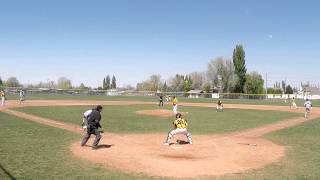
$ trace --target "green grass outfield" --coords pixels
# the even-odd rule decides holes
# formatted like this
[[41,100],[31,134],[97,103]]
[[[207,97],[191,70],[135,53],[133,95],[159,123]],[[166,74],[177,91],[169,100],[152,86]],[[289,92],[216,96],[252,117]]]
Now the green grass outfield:
[[0,155],[0,179],[21,179],[25,180],[62,179],[78,179],[82,180],[93,179],[150,179],[142,175],[130,175],[113,170],[106,170],[105,168],[80,160],[72,155],[69,149],[71,144],[81,138],[79,135],[60,129],[46,126],[33,122],[24,121],[0,112],[0,119],[1,129],[0,134],[1,138]]
[[[105,100],[134,101],[139,101],[158,102],[158,97],[152,96],[109,96],[87,95],[53,95],[47,94],[49,95],[41,94],[36,94],[32,95],[27,95],[26,99],[35,100]],[[266,105],[270,105],[289,106],[289,103],[284,102],[284,100],[261,100],[239,99],[223,99],[223,102],[227,104],[243,104]],[[208,103],[212,103],[216,104],[217,100],[218,99],[205,98],[193,99],[181,97],[177,98],[181,102],[185,102]],[[13,94],[6,96],[10,100],[18,100],[19,96],[17,95],[11,95]],[[314,107],[320,107],[320,100],[313,100],[312,102]],[[304,102],[304,100],[296,100],[297,105],[301,107],[303,106]]]
[[[0,112],[0,119],[1,129],[0,134],[1,138],[0,155],[0,179],[84,179],[164,179],[162,178],[148,177],[143,175],[133,174],[126,174],[115,170],[105,169],[99,166],[74,158],[69,149],[70,144],[81,139],[80,135],[74,134],[67,131],[38,124],[39,123],[25,121],[5,114]],[[203,177],[203,179],[231,180],[246,179],[252,180],[261,179],[294,179],[298,180],[303,179],[320,179],[320,150],[320,130],[320,118],[299,126],[272,133],[265,137],[278,144],[286,146],[288,150],[287,155],[281,162],[267,166],[265,168],[257,170],[252,170],[239,174],[228,175],[220,177]],[[86,109],[85,107],[75,107],[81,110]]]
[[[194,134],[211,134],[233,132],[256,127],[261,126],[285,119],[288,119],[299,116],[303,116],[302,114],[274,111],[245,110],[235,109],[227,109],[223,112],[216,112],[214,108],[200,107],[180,107],[178,111],[187,112],[186,118],[189,123],[191,132]],[[172,127],[173,118],[164,118],[152,116],[139,115],[134,112],[141,110],[158,109],[158,106],[146,105],[135,105],[133,106],[104,106],[102,114],[103,119],[102,124],[107,131],[115,133],[143,133],[162,132],[160,133],[168,132]],[[31,114],[77,125],[80,125],[82,120],[82,115],[85,110],[90,109],[90,107],[80,106],[67,106],[65,107],[32,107],[18,108],[17,110]]]
[[320,118],[314,120],[298,126],[286,129],[280,131],[274,132],[264,137],[276,143],[287,147],[287,152],[286,156],[283,160],[276,164],[267,166],[260,170],[251,170],[246,173],[237,175],[228,175],[224,177],[220,177],[215,179],[236,180],[241,179],[256,180],[254,179],[277,180],[289,179],[292,180],[311,180],[320,179],[320,170],[319,172],[320,164],[320,130]]

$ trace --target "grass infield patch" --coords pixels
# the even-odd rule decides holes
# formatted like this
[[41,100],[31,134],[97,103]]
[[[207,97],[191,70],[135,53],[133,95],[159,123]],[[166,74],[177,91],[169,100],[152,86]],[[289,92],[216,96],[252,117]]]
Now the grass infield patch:
[[[153,102],[157,103],[159,101],[159,97],[155,96],[114,96],[92,95],[83,95],[53,94],[26,94],[26,100],[91,100],[114,101],[140,101]],[[222,99],[223,103],[228,104],[240,104],[263,105],[270,105],[285,106],[289,106],[289,101],[282,100],[278,99],[259,100],[249,99]],[[210,103],[216,104],[218,99],[206,98],[192,98],[178,97],[179,102]],[[20,95],[16,94],[9,94],[7,96],[8,100],[18,100]],[[320,100],[313,100],[312,102],[314,107],[320,107]],[[304,100],[297,99],[296,102],[299,107],[303,107]]]
[[[286,112],[253,110],[227,109],[223,112],[216,112],[214,108],[198,107],[179,107],[179,111],[188,112],[185,117],[189,123],[191,132],[194,134],[212,134],[234,132],[257,127],[283,120],[289,119],[302,115],[300,114]],[[108,132],[119,133],[167,133],[172,127],[172,123],[175,117],[169,118],[151,116],[136,114],[136,111],[157,109],[157,106],[147,105],[135,105],[131,106],[104,106],[102,114],[103,119],[102,124]],[[83,112],[92,107],[78,106],[68,106],[64,107],[28,107],[16,109],[16,110],[35,115],[73,124],[80,126]],[[168,105],[165,109],[171,109]]]

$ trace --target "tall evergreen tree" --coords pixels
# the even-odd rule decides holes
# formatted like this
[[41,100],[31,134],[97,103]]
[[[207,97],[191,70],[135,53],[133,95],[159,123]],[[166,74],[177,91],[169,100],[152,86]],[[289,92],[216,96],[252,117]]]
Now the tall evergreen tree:
[[237,75],[238,79],[238,81],[235,88],[235,92],[239,93],[243,93],[244,92],[244,88],[246,81],[246,70],[247,72],[245,61],[245,52],[242,45],[236,45],[236,48],[234,49],[233,56],[233,62],[235,70],[235,74]]
[[110,89],[111,87],[111,82],[110,84],[111,79],[110,81],[110,77],[111,76],[107,75],[106,80],[106,89]]
[[3,82],[0,76],[0,86],[4,85],[3,84]]
[[116,79],[114,75],[113,74],[111,88],[114,89],[118,88],[117,87],[116,83]]
[[102,88],[105,90],[106,88],[106,77],[105,79],[104,77],[103,82]]

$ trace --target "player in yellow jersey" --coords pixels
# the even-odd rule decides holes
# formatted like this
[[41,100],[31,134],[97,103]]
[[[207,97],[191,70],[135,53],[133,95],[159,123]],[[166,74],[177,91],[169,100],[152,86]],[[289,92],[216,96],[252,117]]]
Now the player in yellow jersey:
[[172,102],[173,106],[173,113],[176,114],[178,113],[178,101],[176,97],[174,95],[173,98]]
[[4,106],[5,104],[6,99],[5,94],[5,93],[2,89],[0,92],[1,102],[1,106]]
[[175,135],[179,134],[183,134],[187,136],[189,145],[190,144],[192,144],[192,140],[191,133],[187,131],[188,125],[187,120],[184,119],[180,113],[177,113],[176,115],[176,119],[173,123],[175,129],[171,130],[168,134],[166,141],[162,144],[165,145],[170,145],[170,141],[174,136]]
[[294,97],[291,99],[290,108],[291,109],[298,109],[298,108],[295,102],[295,98]]

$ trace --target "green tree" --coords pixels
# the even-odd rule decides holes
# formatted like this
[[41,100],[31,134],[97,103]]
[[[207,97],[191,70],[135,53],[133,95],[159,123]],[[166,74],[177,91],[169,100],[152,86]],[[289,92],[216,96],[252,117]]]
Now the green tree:
[[281,87],[283,90],[283,92],[285,92],[286,86],[286,82],[284,81],[281,82]]
[[106,89],[110,89],[111,88],[110,77],[111,76],[107,75],[106,80]]
[[85,83],[81,83],[79,87],[79,89],[89,89],[89,87],[87,87],[83,84]]
[[246,73],[247,71],[245,61],[245,52],[242,45],[236,45],[236,47],[233,52],[233,62],[235,70],[235,74],[237,75],[238,81],[235,87],[234,91],[238,93],[242,93],[244,92],[244,88],[246,83]]
[[280,88],[268,88],[267,93],[270,94],[282,94],[282,89]]
[[207,98],[211,97],[210,96],[210,94],[209,94],[211,91],[211,86],[209,82],[206,83],[205,82],[202,88],[202,90],[206,93],[205,96]]
[[6,82],[6,86],[9,87],[20,87],[20,84],[17,78],[15,77],[9,77]]
[[116,79],[114,75],[113,76],[112,78],[111,89],[116,89],[117,88]]
[[102,88],[105,90],[106,88],[106,77],[105,79],[104,77],[103,82]]
[[262,94],[264,91],[264,81],[262,77],[259,73],[255,72],[251,72],[249,75],[248,73],[246,77],[245,92],[248,94]]
[[186,92],[190,91],[191,90],[192,82],[191,77],[189,76],[185,76],[183,83],[183,91]]
[[71,89],[72,87],[72,85],[71,80],[70,80],[65,77],[60,77],[58,80],[57,87],[61,89]]
[[292,87],[289,85],[286,87],[286,91],[285,94],[293,94],[293,92],[294,92]]
[[210,93],[211,89],[210,82],[209,84],[208,82],[204,84],[202,90],[206,93]]
[[0,76],[0,87],[4,86],[3,85],[3,82]]

